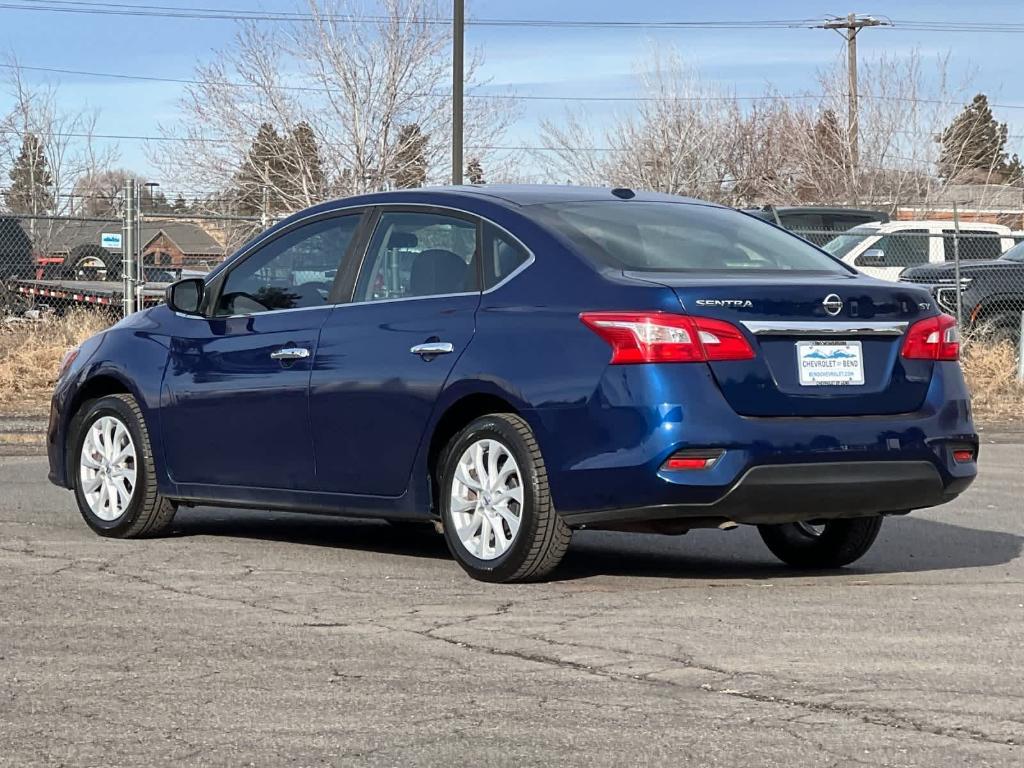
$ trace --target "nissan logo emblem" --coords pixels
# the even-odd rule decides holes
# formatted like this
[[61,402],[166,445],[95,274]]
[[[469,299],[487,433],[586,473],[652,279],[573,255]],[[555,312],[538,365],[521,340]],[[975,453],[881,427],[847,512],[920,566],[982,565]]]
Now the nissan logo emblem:
[[830,294],[823,300],[822,304],[827,314],[831,316],[837,316],[842,310],[844,305],[842,300],[837,294]]

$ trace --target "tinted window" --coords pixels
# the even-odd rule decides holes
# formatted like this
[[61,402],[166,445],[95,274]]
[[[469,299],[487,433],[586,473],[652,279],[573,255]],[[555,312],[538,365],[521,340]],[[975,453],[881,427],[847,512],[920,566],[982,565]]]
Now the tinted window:
[[356,214],[344,217],[327,219],[302,226],[268,243],[231,270],[225,282],[216,311],[218,315],[247,314],[286,309],[313,307],[326,303],[342,259],[356,231],[361,217]]
[[549,226],[565,235],[582,253],[598,263],[618,268],[661,271],[800,271],[848,273],[845,269],[823,253],[799,238],[734,210],[703,205],[654,202],[628,201],[624,202],[591,202],[556,204],[537,207],[539,214]]
[[[980,259],[998,259],[1002,253],[1001,241],[999,236],[995,233],[966,233],[961,231],[959,238],[959,256],[961,260]],[[945,259],[952,262],[955,258],[955,230],[943,230],[943,236]]]
[[477,244],[477,224],[473,221],[432,213],[386,212],[381,216],[374,233],[360,275],[355,296],[355,301],[373,301],[461,293],[478,290],[475,259]]
[[489,289],[504,280],[529,259],[529,255],[522,246],[513,240],[506,234],[489,225],[485,228],[485,235],[482,264],[483,268],[484,288]]
[[867,253],[859,255],[855,262],[857,266],[878,267],[906,267],[929,263],[929,243],[928,230],[924,229],[902,231],[886,235],[870,246],[869,251],[881,250],[883,254],[882,263],[868,262]]

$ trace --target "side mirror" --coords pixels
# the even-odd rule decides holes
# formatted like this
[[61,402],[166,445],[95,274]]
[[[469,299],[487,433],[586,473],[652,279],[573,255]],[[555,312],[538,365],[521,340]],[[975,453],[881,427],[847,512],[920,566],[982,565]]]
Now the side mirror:
[[856,261],[856,266],[877,267],[882,267],[887,266],[885,257],[885,253],[882,249],[876,248],[871,248],[864,252]]
[[199,315],[205,288],[204,280],[199,278],[189,278],[172,283],[166,288],[165,295],[166,304],[174,311],[189,315]]

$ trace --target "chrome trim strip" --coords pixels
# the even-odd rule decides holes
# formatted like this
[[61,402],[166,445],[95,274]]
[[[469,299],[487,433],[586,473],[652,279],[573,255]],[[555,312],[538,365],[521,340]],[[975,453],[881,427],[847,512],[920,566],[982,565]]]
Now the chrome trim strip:
[[837,335],[854,336],[898,336],[906,332],[909,322],[887,321],[872,322],[838,321],[782,321],[741,321],[742,325],[755,335],[773,336],[812,335],[833,336]]

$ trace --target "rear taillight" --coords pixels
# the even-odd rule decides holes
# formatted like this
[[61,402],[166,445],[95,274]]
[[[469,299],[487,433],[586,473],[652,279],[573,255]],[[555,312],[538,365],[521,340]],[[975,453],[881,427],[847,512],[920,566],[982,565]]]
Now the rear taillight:
[[901,353],[904,358],[952,361],[959,360],[960,340],[955,318],[943,314],[921,320],[910,326],[905,338]]
[[669,457],[663,465],[661,469],[674,471],[687,470],[700,470],[709,469],[714,466],[724,453],[722,449],[691,449],[678,452]]
[[755,353],[741,330],[726,321],[659,312],[585,312],[580,315],[580,320],[612,346],[611,364],[684,362],[697,362],[752,359]]
[[974,461],[975,457],[975,453],[973,449],[955,449],[952,454],[955,462],[958,463],[969,463]]

